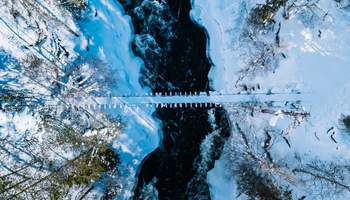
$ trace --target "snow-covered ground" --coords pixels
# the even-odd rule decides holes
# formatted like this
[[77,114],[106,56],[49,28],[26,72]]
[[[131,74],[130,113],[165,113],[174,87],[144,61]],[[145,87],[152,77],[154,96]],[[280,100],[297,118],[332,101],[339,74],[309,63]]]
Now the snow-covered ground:
[[[214,64],[209,76],[212,88],[218,91],[231,92],[243,91],[239,85],[255,86],[259,84],[258,92],[276,91],[291,92],[297,91],[310,94],[312,98],[306,102],[301,102],[304,110],[311,113],[307,120],[303,119],[301,124],[291,129],[289,133],[282,134],[290,143],[290,149],[279,134],[274,133],[272,137],[273,143],[269,149],[274,161],[282,163],[287,171],[296,168],[297,163],[307,163],[313,160],[335,163],[349,162],[349,136],[340,123],[342,115],[348,115],[350,111],[350,104],[348,100],[350,96],[350,58],[349,54],[350,48],[350,13],[348,9],[342,9],[348,5],[347,1],[342,1],[322,0],[306,8],[302,6],[308,1],[295,1],[301,8],[292,10],[288,19],[282,17],[282,9],[274,16],[275,26],[267,31],[257,31],[250,42],[245,35],[250,11],[259,4],[265,4],[264,0],[213,1],[209,0],[192,0],[193,8],[191,12],[193,19],[206,28],[209,39],[208,53]],[[208,173],[208,179],[213,199],[225,199],[246,198],[237,189],[235,176],[227,172],[230,164],[229,159],[230,144],[226,144],[226,151],[216,163],[215,168]],[[243,130],[248,132],[254,130],[252,138],[258,141],[258,147],[264,140],[260,133],[264,131],[285,130],[291,123],[291,119],[285,116],[278,111],[269,115],[258,114],[252,117],[237,114],[236,110],[227,108],[233,123],[238,121],[242,123]],[[315,181],[315,185],[310,186],[310,182],[305,181],[304,175],[295,174],[297,182],[288,185],[293,191],[293,198],[297,199],[305,195],[311,199],[349,199],[350,191],[325,194],[320,182]],[[276,59],[276,66],[272,69],[242,77],[242,69],[246,69],[249,57],[254,57],[258,43],[272,44],[274,57],[283,56]],[[237,137],[237,130],[233,130],[230,142]],[[279,44],[275,46],[276,34],[279,30]],[[301,157],[297,162],[296,154]],[[280,30],[277,28],[280,22]]]
[[[117,71],[115,75],[119,77],[118,81],[115,86],[119,94],[130,94],[145,93],[149,91],[142,89],[139,83],[139,71],[142,66],[142,61],[133,55],[130,43],[132,39],[132,28],[130,18],[124,14],[121,5],[106,0],[98,1],[91,1],[91,6],[96,9],[97,17],[81,25],[83,33],[86,32],[85,36],[89,39],[89,45],[93,52],[100,54],[100,56],[105,58],[109,65]],[[130,108],[126,107],[121,115],[126,117],[126,126],[125,131],[120,137],[116,143],[116,147],[121,149],[122,168],[121,173],[125,179],[122,197],[120,198],[127,199],[130,197],[132,189],[136,181],[136,170],[144,157],[158,146],[160,140],[158,131],[159,123],[150,115],[154,112],[154,108],[146,108],[142,110],[139,108]]]
[[[114,86],[112,94],[118,95],[147,93],[149,90],[141,88],[139,81],[139,71],[143,64],[141,60],[133,55],[131,48],[131,43],[133,35],[132,25],[129,17],[125,15],[121,5],[115,1],[101,0],[88,1],[92,11],[91,18],[80,23],[79,26],[84,36],[84,38],[78,51],[82,54],[97,56],[104,61],[116,73],[112,75],[118,78]],[[121,115],[126,126],[123,132],[115,143],[116,148],[120,148],[121,164],[120,166],[123,182],[122,194],[117,199],[128,199],[131,195],[131,191],[136,181],[136,171],[144,157],[158,146],[160,141],[159,124],[151,115],[154,111],[154,108],[138,108],[126,107],[120,112],[114,114]],[[85,52],[88,45],[89,51]]]
[[[29,22],[20,16],[13,20],[14,13],[10,13],[6,7],[0,7],[0,48],[11,55],[14,59],[21,60],[25,59],[27,55],[32,54],[45,59],[55,61],[61,68],[80,57],[99,60],[108,67],[107,74],[110,79],[104,81],[108,84],[111,84],[109,93],[116,95],[146,93],[150,91],[139,84],[139,71],[143,64],[142,60],[133,55],[130,44],[133,36],[133,31],[129,16],[125,15],[121,6],[117,1],[101,0],[89,0],[89,8],[82,21],[74,21],[70,14],[57,7],[54,1],[45,1],[37,0],[39,6],[42,10],[31,15],[34,20],[39,21],[38,27],[42,28],[50,37],[40,38],[43,34],[38,34],[37,29],[32,29]],[[117,199],[129,199],[137,177],[136,175],[137,169],[144,157],[158,146],[160,141],[159,122],[151,116],[155,108],[137,108],[125,107],[121,110],[114,110],[110,114],[120,117],[125,127],[118,137],[114,144],[120,155],[120,162],[119,169],[121,185],[121,193],[118,194]],[[36,120],[24,113],[20,113],[14,119],[6,118],[4,113],[0,113],[0,128],[13,119],[20,129],[26,127],[30,128],[36,126],[27,124]],[[18,80],[20,85],[40,93],[49,94],[46,90],[41,87],[32,89],[27,84],[28,80]],[[9,77],[8,69],[15,66],[4,66],[0,65],[0,77]],[[68,52],[70,56],[59,55],[59,61],[55,60],[58,52],[63,52],[61,46],[65,48],[64,52]],[[14,6],[21,13],[26,13],[29,8]],[[40,19],[42,13],[54,18],[46,21]],[[40,41],[40,45],[34,44]],[[109,80],[117,80],[111,83]],[[25,49],[24,46],[31,46]],[[20,118],[24,120],[14,120]],[[21,121],[22,125],[17,124]]]
[[[288,12],[289,18],[283,16],[282,8],[273,16],[274,24],[271,28],[252,27],[248,22],[252,9],[267,2],[263,0],[193,0],[192,18],[207,29],[209,41],[208,53],[214,65],[209,74],[212,88],[223,93],[242,92],[267,92],[306,93],[313,98],[300,103],[244,104],[227,108],[232,124],[232,135],[226,143],[224,152],[207,177],[213,199],[245,199],[247,190],[241,185],[242,175],[238,173],[242,165],[248,163],[262,174],[266,174],[273,180],[273,184],[292,191],[293,199],[307,198],[314,199],[350,199],[349,141],[349,132],[342,124],[342,117],[350,114],[350,105],[348,101],[350,94],[350,55],[350,15],[348,1],[339,1],[327,0],[313,1],[297,0]],[[54,0],[35,0],[25,6],[17,1],[13,1],[17,10],[10,10],[5,6],[0,5],[0,83],[9,81],[7,86],[35,92],[39,95],[50,95],[46,87],[52,83],[43,81],[42,84],[30,84],[30,78],[19,73],[16,61],[24,61],[32,54],[54,65],[56,69],[48,69],[48,78],[58,76],[63,68],[81,57],[85,59],[99,60],[107,67],[107,71],[92,70],[93,74],[100,71],[109,89],[107,95],[139,94],[150,92],[139,84],[139,71],[143,64],[141,60],[133,55],[130,43],[134,37],[130,20],[117,1],[103,0],[89,0],[89,8],[82,21],[75,21],[69,13],[57,7]],[[161,123],[152,117],[155,108],[140,108],[126,107],[121,110],[113,110],[110,114],[120,116],[125,127],[113,145],[120,154],[121,163],[119,167],[121,190],[116,199],[129,199],[136,180],[136,171],[144,157],[159,145],[160,138],[159,129]],[[2,137],[13,136],[19,137],[32,131],[37,131],[37,116],[25,111],[11,115],[0,112],[0,132]],[[201,146],[206,147],[211,140],[209,136]],[[66,87],[74,87],[69,83],[61,83]],[[201,149],[204,155],[208,149]],[[40,9],[31,12],[35,8]]]

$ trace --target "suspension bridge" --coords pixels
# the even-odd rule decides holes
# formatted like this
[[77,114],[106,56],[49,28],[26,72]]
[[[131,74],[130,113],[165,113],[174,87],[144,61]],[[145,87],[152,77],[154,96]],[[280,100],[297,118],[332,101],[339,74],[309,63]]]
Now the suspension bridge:
[[[302,101],[304,102],[308,100],[308,95],[300,93],[248,93],[246,94],[214,92],[171,92],[155,93],[139,95],[125,95],[109,97],[95,97],[63,99],[54,99],[51,103],[47,102],[49,106],[55,106],[59,105],[68,106],[77,106],[90,109],[102,109],[100,108],[108,109],[129,106],[143,106],[163,108],[163,107],[167,108],[198,107],[219,107],[225,105],[230,105],[245,102],[283,102],[281,103]],[[50,60],[48,56],[41,51],[42,50],[53,57],[51,52],[44,48],[40,49],[30,44],[36,43],[22,30],[20,34],[15,31],[9,23],[10,20],[4,19],[0,17],[0,20],[8,29],[12,33],[27,47],[40,55],[51,63],[58,69],[60,69],[56,62],[61,62],[54,60],[55,61]],[[56,19],[66,27],[69,31],[75,35],[78,35],[71,28],[58,19]],[[51,11],[44,9],[45,12],[52,14]],[[39,6],[43,5],[39,2],[37,2]]]
[[89,99],[75,99],[69,102],[70,105],[74,105],[90,109],[110,109],[127,106],[142,106],[164,108],[184,108],[189,107],[193,108],[202,107],[221,107],[219,106],[248,102],[280,102],[284,103],[289,102],[303,102],[308,101],[308,95],[300,93],[250,93],[245,94],[212,92],[197,92],[183,93],[169,92],[167,93],[154,93],[139,95],[129,95],[105,97],[96,97]]

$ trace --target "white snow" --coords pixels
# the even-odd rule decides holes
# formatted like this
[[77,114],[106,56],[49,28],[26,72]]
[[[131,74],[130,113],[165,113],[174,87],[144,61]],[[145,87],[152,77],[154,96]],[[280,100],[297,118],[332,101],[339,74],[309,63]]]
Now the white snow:
[[[134,36],[130,17],[125,15],[121,5],[117,1],[101,0],[90,0],[91,13],[87,14],[87,18],[77,24],[69,14],[56,6],[55,1],[35,0],[41,12],[33,12],[33,18],[26,16],[26,8],[19,2],[14,2],[14,7],[31,23],[36,24],[32,19],[36,19],[41,29],[50,34],[40,47],[34,46],[27,49],[22,46],[35,43],[39,36],[38,33],[23,22],[20,16],[17,23],[6,6],[0,5],[0,49],[4,50],[17,60],[21,60],[31,53],[48,60],[54,60],[58,48],[54,41],[60,41],[70,54],[70,58],[61,57],[58,62],[61,67],[80,56],[87,58],[102,60],[108,67],[111,80],[117,80],[112,83],[110,94],[118,95],[125,94],[150,93],[149,89],[141,87],[139,83],[139,73],[143,63],[141,59],[133,55],[131,48],[131,42]],[[137,177],[136,171],[144,157],[158,146],[160,141],[160,122],[151,116],[155,108],[142,108],[126,107],[121,110],[117,108],[109,113],[113,116],[120,116],[125,127],[116,140],[114,146],[120,154],[120,162],[119,171],[122,188],[116,199],[129,199]],[[10,117],[0,112],[0,129],[1,137],[5,137],[2,133],[14,134],[10,127],[15,127],[17,132],[25,132],[33,126],[35,118],[25,113],[21,113]],[[33,88],[28,82],[28,78],[22,77],[16,81],[8,84],[17,84],[33,91],[45,93],[45,88]],[[15,78],[19,77],[16,67],[6,65],[6,69],[0,69],[0,76]],[[82,74],[87,77],[81,81],[85,81],[96,72],[82,65]],[[41,13],[45,13],[52,18],[45,23],[42,19]],[[72,85],[71,89],[75,89],[70,79],[66,85]],[[97,133],[89,132],[84,136],[91,136]],[[73,35],[72,31],[79,34],[79,38]]]
[[[335,1],[327,0],[321,0],[318,4],[317,13],[328,13],[320,19],[316,18],[310,23],[306,20],[305,16],[297,13],[291,15],[290,19],[286,20],[281,17],[279,12],[276,18],[277,23],[281,21],[280,40],[280,47],[275,51],[284,53],[287,58],[281,60],[275,73],[259,74],[248,80],[244,83],[259,83],[263,92],[269,89],[273,91],[299,91],[307,93],[312,97],[309,101],[302,102],[306,110],[310,111],[311,117],[287,136],[291,144],[291,150],[283,141],[275,140],[271,150],[272,155],[277,159],[293,162],[292,154],[302,155],[305,160],[319,159],[325,161],[349,160],[349,136],[338,128],[341,114],[350,114],[350,105],[348,100],[350,96],[350,75],[349,71],[350,63],[350,33],[349,12],[339,8]],[[238,79],[238,71],[244,67],[245,57],[243,53],[248,45],[240,40],[241,35],[249,10],[257,4],[265,1],[248,0],[234,1],[224,0],[220,1],[202,0],[192,0],[192,18],[207,29],[209,40],[208,53],[214,64],[209,75],[212,88],[218,91],[234,92],[239,89],[235,87],[235,83]],[[229,175],[225,173],[224,155],[220,160],[216,161],[215,168],[208,173],[211,194],[213,199],[237,199],[232,196],[235,192],[234,187],[234,179],[230,179]],[[266,126],[277,130],[285,128],[288,120],[278,112],[266,119]],[[326,132],[332,126],[336,127],[334,137],[338,143],[333,142]],[[260,119],[254,119],[245,123],[257,126],[262,123]],[[295,186],[296,193],[303,194],[299,190],[306,192],[301,184]],[[268,36],[273,40],[274,33]],[[340,194],[339,199],[346,198]],[[317,36],[321,30],[321,37]],[[309,199],[315,194],[310,194]]]
[[[96,17],[90,15],[90,19],[78,24],[84,36],[79,47],[79,53],[93,56],[97,55],[116,73],[112,75],[118,78],[112,89],[112,94],[119,95],[133,93],[146,93],[150,90],[142,88],[138,81],[140,69],[143,64],[140,58],[134,56],[131,49],[131,43],[133,36],[133,31],[130,17],[125,15],[121,5],[115,1],[101,0],[93,0],[88,3],[97,14]],[[126,107],[114,113],[122,116],[122,119],[126,126],[124,130],[115,143],[115,147],[119,149],[121,160],[120,173],[122,176],[122,193],[116,199],[129,199],[137,177],[136,175],[137,169],[144,157],[158,146],[160,141],[159,132],[159,122],[150,115],[154,112],[154,108],[144,108]],[[89,46],[89,51],[86,53],[85,46]]]
[[237,186],[234,181],[232,177],[231,178],[229,174],[227,174],[227,166],[226,166],[224,158],[221,158],[215,162],[215,165],[213,169],[209,171],[207,177],[210,189],[211,197],[211,198],[217,200],[231,200],[235,199],[239,195],[237,191]]

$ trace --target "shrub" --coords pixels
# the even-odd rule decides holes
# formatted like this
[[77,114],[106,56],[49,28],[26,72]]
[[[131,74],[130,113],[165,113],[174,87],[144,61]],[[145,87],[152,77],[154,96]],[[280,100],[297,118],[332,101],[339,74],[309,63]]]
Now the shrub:
[[349,133],[350,133],[350,115],[341,115],[340,119],[339,121],[342,128],[343,129]]
[[60,5],[67,10],[72,14],[74,18],[79,19],[81,18],[82,12],[83,11],[87,8],[87,4],[86,0],[58,0],[59,5]]

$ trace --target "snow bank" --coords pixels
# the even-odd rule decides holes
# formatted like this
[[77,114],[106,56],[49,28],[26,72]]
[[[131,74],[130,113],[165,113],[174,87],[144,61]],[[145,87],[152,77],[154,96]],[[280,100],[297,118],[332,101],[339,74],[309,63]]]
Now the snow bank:
[[[142,88],[139,82],[139,72],[143,64],[142,60],[134,56],[131,49],[131,43],[133,35],[133,31],[130,17],[125,15],[121,5],[115,1],[101,0],[93,0],[88,2],[92,12],[88,19],[80,23],[79,26],[84,36],[81,41],[81,45],[77,46],[77,50],[81,55],[97,57],[101,59],[114,71],[118,81],[115,84],[112,89],[112,94],[117,95],[146,93],[150,90]],[[126,127],[115,143],[115,147],[119,150],[121,161],[120,171],[123,187],[117,199],[129,199],[131,195],[131,191],[136,181],[136,172],[144,157],[158,146],[160,141],[159,134],[159,122],[151,116],[155,108],[141,108],[125,107],[124,109],[115,111],[113,114],[120,115]]]
[[[320,17],[316,16],[310,17],[311,13],[303,12],[296,12],[286,21],[279,12],[275,17],[276,25],[281,21],[280,38],[280,46],[276,51],[284,54],[286,58],[282,59],[274,73],[269,73],[255,76],[245,83],[259,83],[262,91],[281,91],[285,92],[300,91],[310,94],[311,100],[301,103],[311,115],[310,119],[294,130],[288,136],[292,148],[288,148],[284,141],[276,140],[270,151],[276,160],[284,160],[288,163],[296,161],[291,158],[294,154],[301,155],[305,160],[317,159],[336,162],[349,159],[349,136],[339,126],[339,119],[342,114],[349,115],[350,107],[348,101],[350,94],[350,75],[349,71],[350,61],[349,51],[350,47],[350,34],[349,13],[334,1],[322,0],[317,4],[316,12]],[[236,1],[224,0],[220,1],[202,0],[193,0],[193,8],[191,12],[192,18],[207,29],[210,41],[208,49],[208,54],[212,60],[214,65],[209,74],[212,88],[219,91],[230,92],[241,91],[234,85],[239,78],[238,71],[244,67],[245,57],[241,54],[248,46],[240,39],[250,10],[256,5],[266,2],[262,0]],[[208,173],[208,178],[213,199],[234,199],[235,182],[225,171],[225,159],[223,155],[220,160],[216,162],[215,168]],[[285,128],[285,119],[279,117],[277,112],[276,116],[271,116],[266,126],[277,130]],[[298,195],[308,194],[302,184],[297,184],[294,189]],[[333,126],[335,131],[332,136],[336,141],[335,143],[327,132]],[[251,122],[254,126],[266,119],[256,119]],[[276,33],[266,36],[273,40]],[[344,195],[338,198],[346,198]]]
[[[124,14],[122,7],[117,1],[101,0],[90,0],[87,12],[82,21],[75,21],[71,15],[63,9],[58,7],[55,1],[49,1],[37,0],[33,8],[24,6],[21,2],[12,2],[15,12],[9,10],[7,6],[0,5],[0,48],[11,55],[16,60],[23,60],[28,55],[33,54],[49,62],[51,60],[62,68],[70,66],[71,62],[81,59],[101,60],[109,69],[111,80],[118,80],[112,84],[109,94],[117,95],[146,93],[151,91],[140,86],[139,81],[139,72],[143,64],[142,60],[134,56],[131,50],[131,42],[133,38],[133,31],[130,18]],[[159,134],[159,122],[151,116],[155,108],[141,108],[126,107],[111,111],[111,116],[119,116],[125,126],[124,130],[115,142],[114,146],[120,154],[120,163],[119,170],[122,187],[116,199],[129,199],[134,185],[137,180],[136,172],[143,158],[157,147],[160,141]],[[31,122],[25,115],[21,114],[11,119],[19,131],[25,130]],[[19,73],[13,72],[17,67],[8,65],[0,68],[0,76],[9,77],[15,80]],[[6,123],[7,118],[0,112],[0,123]],[[18,82],[28,88],[28,80],[16,80]],[[40,87],[32,91],[38,91],[44,89]],[[7,127],[0,126],[2,132]],[[92,73],[84,69],[83,73]],[[37,11],[29,14],[31,9]]]

